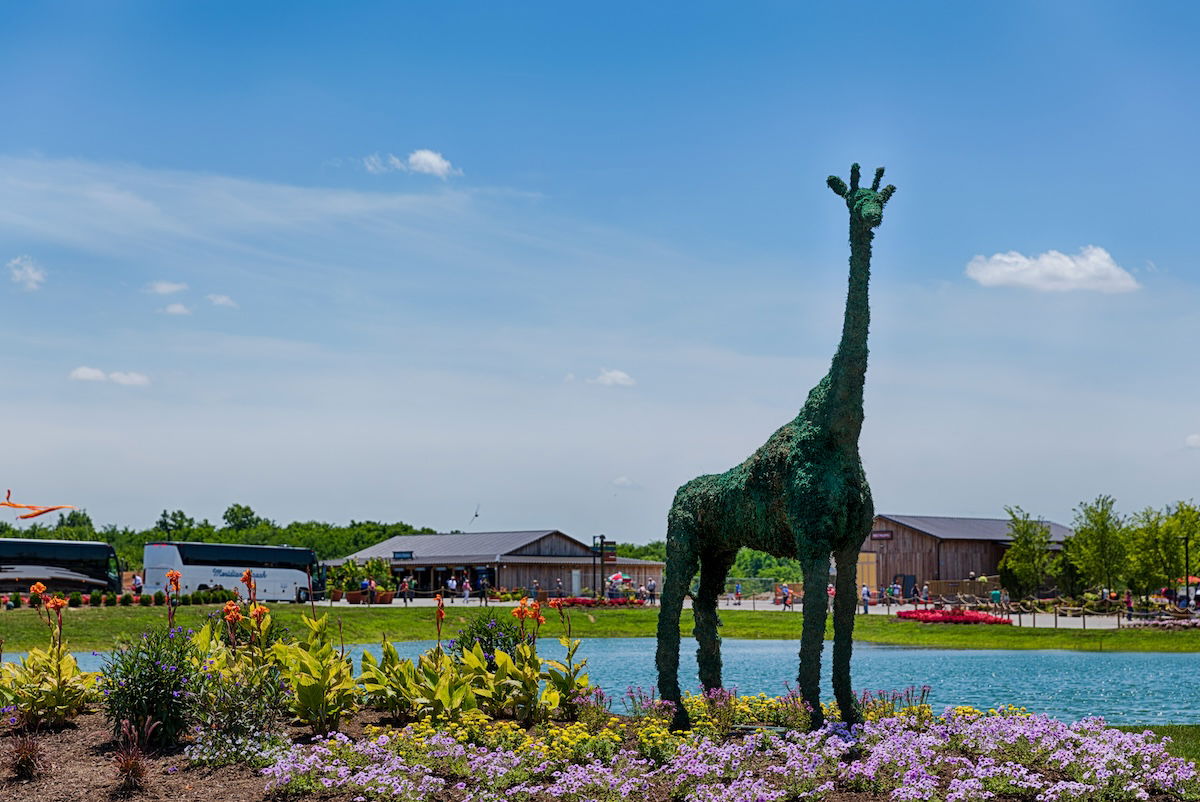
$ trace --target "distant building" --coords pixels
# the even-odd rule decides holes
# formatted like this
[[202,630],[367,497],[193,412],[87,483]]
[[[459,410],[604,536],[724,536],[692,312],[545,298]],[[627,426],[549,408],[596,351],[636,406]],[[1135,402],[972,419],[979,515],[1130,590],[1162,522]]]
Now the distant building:
[[[977,575],[996,575],[1002,556],[1010,543],[1009,518],[973,518],[879,514],[875,517],[871,533],[861,550],[858,569],[859,581],[874,587],[898,581],[907,589],[908,585],[901,577],[910,577],[912,583],[941,580],[963,581],[972,571]],[[1061,548],[1061,544],[1073,531],[1055,522],[1044,521],[1050,528],[1051,548]]]
[[370,558],[382,558],[390,564],[394,576],[415,578],[416,590],[427,591],[441,589],[452,574],[460,583],[465,573],[476,589],[485,578],[492,588],[531,588],[535,579],[543,590],[553,590],[560,579],[566,595],[577,595],[585,589],[603,588],[605,579],[618,571],[631,577],[634,589],[653,577],[661,586],[665,563],[621,557],[608,561],[593,558],[593,548],[557,530],[526,531],[396,536],[341,559],[326,561],[326,565],[336,565],[351,560],[361,563]]

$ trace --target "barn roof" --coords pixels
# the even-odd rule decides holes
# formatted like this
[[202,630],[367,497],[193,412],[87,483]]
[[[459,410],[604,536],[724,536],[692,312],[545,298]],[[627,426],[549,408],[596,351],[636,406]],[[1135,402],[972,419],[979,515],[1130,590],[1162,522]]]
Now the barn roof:
[[[889,520],[916,530],[941,540],[976,540],[1010,542],[1009,518],[977,518],[880,514],[878,518]],[[1073,533],[1071,529],[1060,524],[1050,521],[1041,521],[1049,526],[1051,542],[1060,543]]]

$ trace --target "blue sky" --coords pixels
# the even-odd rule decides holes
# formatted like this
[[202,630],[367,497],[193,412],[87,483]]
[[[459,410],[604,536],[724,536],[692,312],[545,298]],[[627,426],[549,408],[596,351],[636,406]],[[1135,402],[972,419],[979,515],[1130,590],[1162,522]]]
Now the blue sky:
[[1010,503],[1067,523],[1078,501],[1111,492],[1125,511],[1193,496],[1200,462],[1195,172],[1200,62],[1189,36],[1200,16],[1192,4],[1040,3],[799,5],[795,4],[404,4],[68,3],[0,10],[0,285],[6,485],[31,503],[79,503],[99,521],[146,526],[166,507],[216,519],[235,500],[277,520],[377,518],[461,529],[479,504],[478,529],[556,528],[638,541],[661,537],[674,488],[696,474],[728,469],[792,416],[826,368],[839,334],[847,256],[845,207],[824,186],[825,175],[884,164],[898,189],[877,239],[864,458],[881,512],[997,516]]

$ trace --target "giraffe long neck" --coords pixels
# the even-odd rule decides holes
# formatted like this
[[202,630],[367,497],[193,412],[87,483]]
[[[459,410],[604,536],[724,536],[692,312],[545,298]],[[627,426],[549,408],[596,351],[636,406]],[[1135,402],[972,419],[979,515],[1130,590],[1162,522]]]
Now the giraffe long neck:
[[873,229],[852,215],[850,229],[849,285],[844,316],[843,334],[829,372],[828,418],[827,423],[831,436],[841,445],[856,449],[863,421],[863,392],[868,354],[869,303],[868,292]]

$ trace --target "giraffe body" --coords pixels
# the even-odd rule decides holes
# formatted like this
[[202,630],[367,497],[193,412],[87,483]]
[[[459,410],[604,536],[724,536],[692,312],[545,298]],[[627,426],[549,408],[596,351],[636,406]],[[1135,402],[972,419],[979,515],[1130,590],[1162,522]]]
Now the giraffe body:
[[851,638],[857,599],[856,570],[858,553],[870,530],[874,514],[870,490],[857,448],[863,420],[863,385],[866,370],[869,311],[867,291],[873,229],[881,223],[883,207],[894,191],[892,185],[879,190],[883,169],[878,169],[871,189],[859,188],[859,165],[854,164],[849,189],[840,179],[830,176],[828,186],[846,201],[850,214],[850,277],[842,339],[828,374],[814,387],[796,418],[778,429],[750,458],[724,473],[697,477],[679,488],[668,518],[667,566],[658,625],[657,665],[661,698],[676,703],[674,729],[688,728],[678,686],[679,628],[683,600],[698,570],[701,582],[693,600],[700,680],[706,690],[722,686],[717,601],[739,547],[746,547],[801,561],[804,574],[804,617],[801,641],[799,684],[802,696],[813,709],[813,726],[820,726],[820,661],[828,604],[826,591],[832,557],[837,567],[834,624],[833,686],[844,720],[852,723],[860,717],[849,677]]

